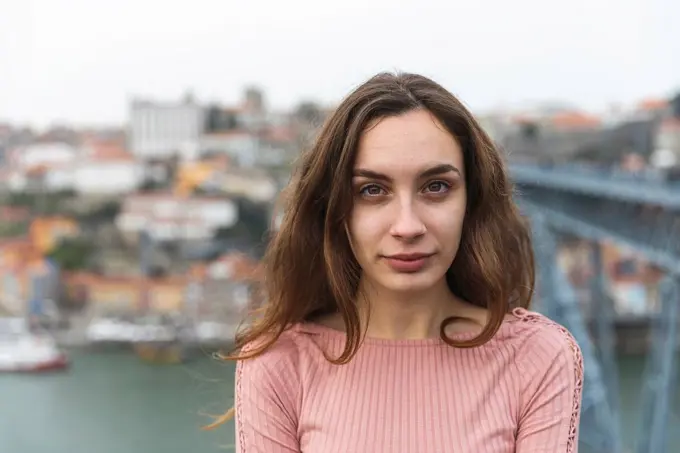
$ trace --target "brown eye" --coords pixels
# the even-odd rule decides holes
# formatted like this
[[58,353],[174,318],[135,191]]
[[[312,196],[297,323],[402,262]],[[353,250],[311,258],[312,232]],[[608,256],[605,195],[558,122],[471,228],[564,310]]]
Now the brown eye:
[[449,184],[443,181],[433,181],[426,186],[426,190],[427,192],[436,193],[443,193],[447,192],[450,188]]
[[368,196],[379,196],[384,194],[384,191],[380,186],[373,184],[369,185],[367,185],[361,188],[360,193],[361,195]]

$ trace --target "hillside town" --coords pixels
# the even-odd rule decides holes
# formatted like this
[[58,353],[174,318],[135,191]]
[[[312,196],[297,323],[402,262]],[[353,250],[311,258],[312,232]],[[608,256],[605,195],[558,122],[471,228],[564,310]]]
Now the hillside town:
[[[290,177],[295,160],[331,109],[306,101],[290,112],[269,110],[263,91],[252,87],[244,90],[241,101],[234,105],[202,104],[189,93],[175,101],[131,100],[126,126],[107,129],[81,129],[64,125],[41,131],[10,124],[0,124],[0,315],[27,316],[31,323],[54,329],[61,342],[75,344],[161,338],[165,328],[173,327],[169,339],[190,325],[196,343],[226,342],[245,313],[263,301],[258,288],[263,250],[280,217],[276,198]],[[536,161],[545,164],[590,165],[628,173],[653,172],[660,178],[674,178],[680,161],[680,96],[666,99],[648,99],[628,108],[614,108],[605,115],[595,115],[570,107],[555,105],[477,115],[488,133],[505,152],[510,161]],[[615,282],[626,310],[643,310],[661,274],[625,251],[603,244],[609,277]],[[564,251],[563,262],[574,281],[585,280],[589,271],[577,240]],[[153,329],[146,337],[132,327],[141,325]]]

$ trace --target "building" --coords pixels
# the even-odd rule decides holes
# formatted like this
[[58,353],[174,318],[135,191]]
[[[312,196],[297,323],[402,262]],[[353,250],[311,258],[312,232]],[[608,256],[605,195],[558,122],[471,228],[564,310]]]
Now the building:
[[230,169],[214,173],[206,179],[198,186],[212,193],[222,193],[232,198],[241,199],[245,199],[255,203],[259,203],[272,202],[278,194],[279,190],[275,180],[264,171],[256,168],[241,168],[237,169]]
[[52,308],[59,296],[60,284],[60,274],[59,267],[52,261],[43,257],[30,238],[23,237],[0,242],[0,308],[14,315],[42,315],[46,311]]
[[8,166],[6,180],[7,187],[14,192],[39,192],[44,191],[48,192],[61,190],[68,185],[66,176],[62,177],[53,177],[47,174],[54,170],[55,174],[61,172],[68,172],[70,167],[77,161],[81,154],[78,148],[69,144],[58,142],[38,143],[12,149],[9,153],[7,161]]
[[73,219],[61,216],[55,216],[51,217],[39,217],[34,219],[31,223],[29,229],[29,236],[34,247],[42,254],[48,254],[64,239],[77,237],[80,233],[80,228],[77,222]]
[[187,196],[193,193],[216,174],[220,173],[228,168],[229,160],[227,156],[222,155],[210,158],[198,160],[181,162],[178,166],[175,175],[175,179],[173,187],[175,194],[179,196]]
[[146,167],[142,161],[133,157],[125,148],[115,142],[97,141],[92,141],[84,145],[84,158],[72,167],[71,181],[74,183],[72,188],[76,193],[88,195],[115,195],[133,192],[142,186],[146,178]]
[[166,242],[211,239],[221,228],[229,228],[235,225],[238,219],[238,207],[233,201],[222,197],[194,197],[188,198],[178,197],[171,193],[156,193],[152,194],[136,194],[128,196],[124,201],[121,211],[116,220],[116,225],[126,239],[134,241],[139,238],[140,233],[146,232],[154,242]]
[[[604,242],[597,245],[600,250],[601,255],[605,294],[612,300],[615,312],[620,315],[643,315],[655,311],[658,307],[658,286],[663,276],[661,270],[641,259],[639,255],[632,251],[609,242]],[[561,268],[566,272],[577,293],[591,295],[579,301],[586,304],[582,307],[587,313],[593,308],[588,301],[592,298],[593,280],[598,270],[593,268],[592,242],[578,240],[560,248],[559,263]]]
[[191,95],[187,95],[181,102],[158,102],[143,100],[135,100],[130,104],[129,146],[134,156],[142,160],[165,159],[181,154],[186,147],[195,147],[204,129],[205,115],[203,107],[197,104]]
[[263,270],[260,264],[248,256],[241,253],[229,253],[206,263],[195,264],[189,271],[190,282],[187,287],[186,302],[187,312],[197,319],[202,320],[211,320],[231,322],[240,322],[245,318],[248,312],[258,307],[263,302],[261,289]]
[[222,155],[227,156],[231,162],[240,167],[252,167],[257,165],[261,147],[261,141],[257,134],[248,131],[244,129],[227,130],[229,131],[207,133],[200,138],[199,147],[201,155],[211,155],[209,156]]
[[37,143],[15,149],[11,158],[13,166],[23,169],[27,169],[41,166],[66,165],[72,164],[80,155],[80,151],[77,147],[67,143],[59,142],[46,142],[44,143]]
[[120,144],[89,141],[77,146],[57,142],[36,144],[16,149],[12,152],[10,164],[3,179],[11,191],[35,193],[70,191],[85,195],[117,195],[134,191],[142,185],[146,177],[146,170],[143,162],[134,159]]
[[93,316],[104,316],[147,313],[145,314],[172,314],[181,313],[184,309],[187,278],[180,276],[176,276],[160,278],[150,278],[142,276],[102,276],[84,272],[64,274],[64,284],[68,297],[80,304],[88,306],[88,312]]
[[603,132],[602,121],[598,118],[583,112],[567,110],[531,113],[514,116],[501,133],[496,132],[496,140],[508,154],[511,159],[559,163],[564,163],[572,161],[578,152],[590,152],[601,140]]
[[138,275],[134,276],[103,276],[85,272],[63,273],[64,287],[69,298],[81,305],[87,305],[91,316],[112,316],[142,314],[184,314],[195,320],[223,322],[237,322],[244,318],[248,311],[259,306],[262,300],[260,294],[261,274],[262,270],[258,262],[244,255],[236,253],[224,255],[212,261],[194,264],[186,275],[182,275],[153,278]]
[[680,167],[680,118],[675,118],[671,117],[662,121],[656,131],[654,139],[655,149],[651,156],[650,161],[652,165],[657,168],[664,169],[675,168]]

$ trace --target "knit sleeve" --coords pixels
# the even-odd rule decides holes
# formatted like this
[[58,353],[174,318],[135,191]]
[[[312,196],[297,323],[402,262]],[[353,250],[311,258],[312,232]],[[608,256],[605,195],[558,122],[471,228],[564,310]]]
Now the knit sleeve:
[[583,359],[581,351],[572,335],[563,327],[543,317],[527,318],[539,324],[535,334],[528,339],[523,349],[523,354],[519,364],[523,374],[520,378],[523,383],[521,393],[521,409],[516,444],[516,453],[576,453],[578,449],[578,438],[583,382]]
[[299,383],[295,365],[290,352],[277,348],[256,358],[239,361],[236,368],[235,391],[235,405],[236,453],[300,453],[297,431],[297,402]]

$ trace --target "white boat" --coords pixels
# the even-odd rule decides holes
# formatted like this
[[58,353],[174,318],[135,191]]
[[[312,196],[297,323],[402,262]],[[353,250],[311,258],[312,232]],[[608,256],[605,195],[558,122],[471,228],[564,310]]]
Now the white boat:
[[164,325],[153,318],[146,319],[142,318],[138,319],[134,322],[113,318],[101,318],[91,322],[86,331],[86,338],[89,343],[125,343],[152,342],[171,342],[177,340],[177,335],[174,328],[168,325]]
[[68,367],[69,361],[66,355],[57,346],[55,342],[50,336],[33,332],[29,329],[24,318],[0,318],[0,372],[43,372],[64,369]]
[[238,326],[234,324],[230,324],[211,321],[203,321],[196,324],[194,334],[198,343],[205,344],[221,344],[233,342],[235,337],[236,331]]
[[88,342],[93,344],[98,343],[130,343],[134,341],[138,327],[137,325],[131,322],[116,318],[100,318],[92,321],[87,328],[85,335]]

